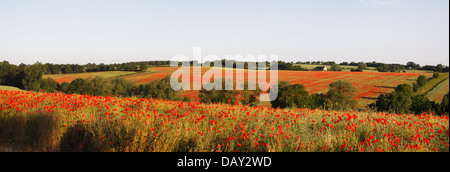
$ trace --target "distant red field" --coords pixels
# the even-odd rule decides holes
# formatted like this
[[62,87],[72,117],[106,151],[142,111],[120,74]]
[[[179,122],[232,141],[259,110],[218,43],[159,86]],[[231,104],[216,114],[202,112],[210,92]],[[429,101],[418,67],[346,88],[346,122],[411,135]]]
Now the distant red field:
[[[280,71],[278,71],[278,81],[288,81],[292,84],[300,84],[304,85],[309,93],[326,93],[330,83],[337,80],[346,80],[351,82],[357,88],[356,97],[360,107],[363,107],[370,103],[374,102],[375,98],[382,93],[391,92],[398,85],[404,83],[412,83],[421,75],[426,75],[427,77],[431,77],[432,73],[390,73],[368,72],[332,72],[310,71]],[[50,76],[59,82],[70,82],[78,77],[85,78],[92,76],[117,77],[122,77],[129,80],[134,81],[138,84],[145,84],[157,79],[163,78],[167,75],[170,75],[179,68],[173,67],[156,67],[154,68],[149,68],[147,72],[141,73],[123,73],[121,74],[117,72],[89,73],[75,75],[74,73],[69,76],[62,75],[58,77]],[[193,101],[199,101],[198,95],[198,91],[191,90],[180,93],[182,97],[188,97]],[[233,73],[235,79],[237,73],[245,72],[244,73],[246,81],[247,79],[248,70],[234,70]],[[202,75],[210,69],[208,68],[202,68]],[[200,76],[191,76],[191,83],[194,78],[200,78]],[[233,69],[223,69],[222,76],[225,76],[225,70],[231,70]],[[267,77],[269,77],[269,73],[267,73]]]

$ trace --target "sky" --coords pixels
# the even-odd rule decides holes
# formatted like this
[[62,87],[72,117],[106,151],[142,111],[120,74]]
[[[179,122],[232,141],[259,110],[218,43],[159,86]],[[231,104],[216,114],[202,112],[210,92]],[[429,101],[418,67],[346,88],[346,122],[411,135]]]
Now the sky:
[[213,54],[221,56],[230,55],[278,55],[280,60],[291,61],[381,62],[406,64],[410,60],[422,65],[449,64],[449,0],[444,0],[0,0],[0,61],[6,60],[14,64],[32,64],[36,62],[61,64],[120,63],[135,61],[169,60],[176,55],[182,54],[192,57],[194,47],[202,47],[202,56]]

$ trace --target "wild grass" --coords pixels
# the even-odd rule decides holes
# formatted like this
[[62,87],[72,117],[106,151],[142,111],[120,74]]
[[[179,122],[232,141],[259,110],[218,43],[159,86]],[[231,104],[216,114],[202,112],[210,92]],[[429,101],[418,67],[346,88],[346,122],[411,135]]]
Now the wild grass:
[[240,105],[204,104],[169,101],[154,99],[143,99],[99,97],[76,95],[7,91],[0,91],[0,142],[18,151],[121,152],[261,152],[377,152],[381,151],[392,152],[449,152],[449,120],[447,116],[440,116],[432,113],[419,115],[399,114],[391,114],[365,111],[329,111],[309,109],[274,109],[267,107],[248,107]]

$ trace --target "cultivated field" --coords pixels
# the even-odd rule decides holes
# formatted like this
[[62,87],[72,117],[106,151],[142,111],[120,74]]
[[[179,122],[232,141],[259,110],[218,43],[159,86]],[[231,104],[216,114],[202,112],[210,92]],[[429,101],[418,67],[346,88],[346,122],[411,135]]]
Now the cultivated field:
[[87,151],[180,152],[255,152],[259,151],[272,152],[425,152],[449,152],[449,116],[439,117],[427,114],[417,116],[413,115],[348,111],[330,111],[303,109],[287,110],[259,107],[233,106],[229,105],[189,103],[154,99],[140,99],[70,95],[58,93],[43,93],[8,91],[0,91],[0,150],[29,151]]
[[[352,82],[357,89],[356,98],[359,102],[358,106],[362,108],[371,103],[373,103],[379,94],[384,93],[391,92],[397,85],[405,83],[413,83],[421,75],[425,75],[428,77],[432,77],[432,73],[390,73],[368,72],[325,72],[303,71],[279,71],[279,81],[288,81],[293,84],[301,84],[305,85],[306,89],[309,93],[326,93],[330,83],[337,80],[346,80]],[[60,75],[50,75],[46,76],[54,79],[59,82],[69,82],[79,77],[86,78],[88,77],[99,76],[107,78],[121,77],[135,82],[138,84],[145,84],[157,79],[161,79],[167,75],[170,75],[179,68],[165,67],[156,67],[152,68],[149,68],[147,72],[126,72],[122,71],[102,72],[78,74]],[[199,101],[198,95],[198,91],[191,91],[193,90],[180,93],[182,97],[188,97],[194,101]],[[238,73],[244,72],[245,76],[247,76],[248,70],[234,70],[234,76]],[[202,74],[209,70],[209,68],[202,68]],[[445,92],[445,90],[437,90],[434,92]],[[201,76],[195,76],[195,78],[199,78]],[[193,75],[190,80],[194,79]],[[231,69],[223,69],[227,71]],[[222,75],[226,75],[224,71]],[[439,100],[439,96],[435,98]]]
[[4,90],[15,91],[21,91],[21,89],[14,87],[10,86],[6,86],[0,85],[0,90]]

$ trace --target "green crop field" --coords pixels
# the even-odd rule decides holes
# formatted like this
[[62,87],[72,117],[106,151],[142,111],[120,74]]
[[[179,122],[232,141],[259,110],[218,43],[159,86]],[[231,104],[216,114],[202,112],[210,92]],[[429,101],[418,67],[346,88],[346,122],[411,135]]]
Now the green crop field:
[[16,91],[21,91],[21,89],[15,87],[7,86],[0,85],[0,90]]

